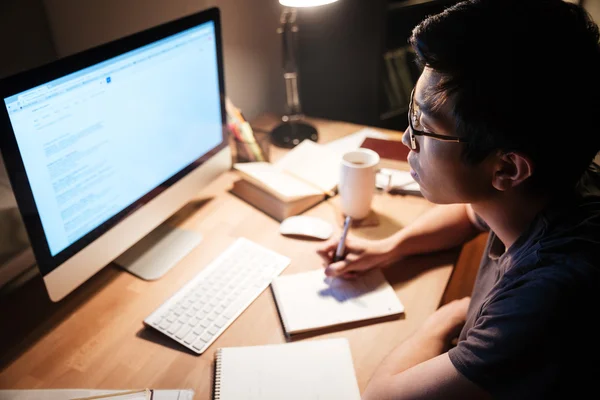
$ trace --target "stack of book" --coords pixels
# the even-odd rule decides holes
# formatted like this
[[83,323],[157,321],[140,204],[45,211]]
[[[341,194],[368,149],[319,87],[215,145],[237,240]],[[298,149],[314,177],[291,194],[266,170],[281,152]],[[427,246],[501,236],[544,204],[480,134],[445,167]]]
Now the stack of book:
[[338,153],[330,151],[327,147],[306,139],[275,163],[263,162],[236,163],[232,166],[239,174],[241,178],[234,183],[231,192],[242,199],[279,221],[291,216],[299,214],[335,194],[339,177],[339,169],[341,157]]

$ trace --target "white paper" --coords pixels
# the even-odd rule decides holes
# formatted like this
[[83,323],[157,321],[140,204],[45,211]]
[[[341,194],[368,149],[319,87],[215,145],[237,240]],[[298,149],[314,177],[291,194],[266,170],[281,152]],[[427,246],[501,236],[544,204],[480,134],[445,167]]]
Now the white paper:
[[404,307],[391,286],[387,281],[380,269],[376,269],[354,280],[347,280],[340,278],[327,278],[322,270],[317,270],[295,274],[278,276],[272,283],[275,298],[287,332],[291,334],[305,332],[321,328],[347,323],[394,315],[404,312]]
[[220,392],[217,398],[224,400],[306,400],[331,399],[360,400],[360,394],[356,378],[350,349],[347,339],[342,338],[257,346],[221,348],[220,364]]
[[390,174],[391,176],[391,181],[389,189],[393,190],[397,190],[405,192],[411,192],[420,193],[420,185],[413,178],[409,172],[394,169],[382,168],[376,176],[376,187],[382,189],[386,189]]

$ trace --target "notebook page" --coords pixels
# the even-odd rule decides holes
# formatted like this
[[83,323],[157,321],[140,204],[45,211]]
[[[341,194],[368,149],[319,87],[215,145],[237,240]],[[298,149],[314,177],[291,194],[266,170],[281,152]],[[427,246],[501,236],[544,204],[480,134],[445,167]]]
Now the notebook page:
[[324,194],[320,190],[293,176],[287,173],[267,162],[253,162],[249,163],[238,163],[234,164],[234,168],[240,172],[244,178],[273,194],[280,199],[287,202],[292,201],[311,196]]
[[215,397],[221,400],[306,400],[335,399],[360,400],[360,394],[356,378],[350,349],[347,339],[343,338],[269,345],[224,348],[220,349],[219,396]]
[[324,193],[333,194],[338,186],[340,170],[341,155],[324,146],[307,139],[288,152],[279,160],[275,163],[276,167],[286,171],[306,182],[318,188]]
[[375,269],[361,277],[354,280],[345,280],[341,278],[326,278],[322,269],[296,274],[279,276],[272,283],[273,292],[287,333],[291,334],[305,332],[312,330],[341,324],[399,314],[404,312],[404,307],[393,289],[379,269]]

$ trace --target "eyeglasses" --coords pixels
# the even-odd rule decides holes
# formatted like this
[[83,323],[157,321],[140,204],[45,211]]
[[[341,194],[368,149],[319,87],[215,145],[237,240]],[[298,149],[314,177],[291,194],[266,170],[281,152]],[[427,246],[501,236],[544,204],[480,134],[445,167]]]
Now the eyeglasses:
[[410,141],[412,150],[416,150],[416,136],[425,136],[433,138],[433,139],[447,142],[462,143],[468,142],[466,139],[454,136],[442,135],[426,132],[419,129],[422,128],[420,121],[421,114],[419,106],[414,104],[414,88],[411,92],[409,107],[408,118],[410,129]]

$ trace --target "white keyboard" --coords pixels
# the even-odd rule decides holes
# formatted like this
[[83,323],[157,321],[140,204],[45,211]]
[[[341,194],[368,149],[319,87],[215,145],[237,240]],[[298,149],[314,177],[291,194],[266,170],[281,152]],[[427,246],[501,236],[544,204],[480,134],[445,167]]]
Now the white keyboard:
[[290,259],[244,238],[238,238],[235,242],[144,320],[145,324],[158,330],[198,354],[202,354],[216,339],[270,284],[290,263]]

